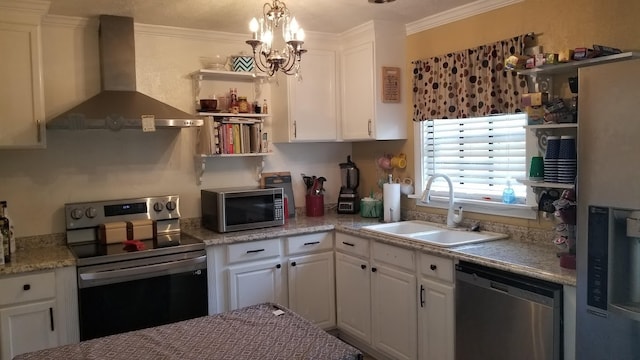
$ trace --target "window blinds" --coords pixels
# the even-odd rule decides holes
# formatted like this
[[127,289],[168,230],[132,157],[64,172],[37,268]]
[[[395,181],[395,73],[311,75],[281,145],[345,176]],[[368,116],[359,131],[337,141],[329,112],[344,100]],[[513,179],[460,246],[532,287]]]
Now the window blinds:
[[[423,157],[423,175],[425,180],[435,173],[447,174],[454,184],[455,197],[469,199],[501,202],[502,193],[509,178],[517,198],[517,203],[526,203],[526,187],[514,179],[527,177],[525,133],[526,114],[512,114],[460,119],[441,119],[422,121]],[[448,196],[448,188],[446,182],[439,179],[433,182],[432,195]]]

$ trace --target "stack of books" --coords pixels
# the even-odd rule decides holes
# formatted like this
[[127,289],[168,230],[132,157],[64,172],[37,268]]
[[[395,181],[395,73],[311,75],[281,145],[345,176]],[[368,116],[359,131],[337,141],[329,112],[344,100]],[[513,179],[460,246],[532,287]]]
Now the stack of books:
[[236,117],[224,117],[216,118],[207,115],[204,119],[204,125],[200,130],[200,134],[198,139],[197,150],[199,154],[211,155],[218,154],[237,154],[260,153],[262,150],[261,142],[262,130],[262,121],[258,120]]

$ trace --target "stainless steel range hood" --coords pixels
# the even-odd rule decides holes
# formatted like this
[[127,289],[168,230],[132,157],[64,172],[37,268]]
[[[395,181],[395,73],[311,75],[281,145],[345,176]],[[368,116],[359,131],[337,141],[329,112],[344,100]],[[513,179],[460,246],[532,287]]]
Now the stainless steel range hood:
[[109,129],[113,130],[128,129],[142,129],[142,115],[154,115],[155,128],[176,128],[198,126],[203,125],[203,120],[144,94],[136,91],[135,49],[134,28],[133,18],[107,15],[100,15],[99,42],[102,92],[67,111],[53,118],[47,122],[47,129]]

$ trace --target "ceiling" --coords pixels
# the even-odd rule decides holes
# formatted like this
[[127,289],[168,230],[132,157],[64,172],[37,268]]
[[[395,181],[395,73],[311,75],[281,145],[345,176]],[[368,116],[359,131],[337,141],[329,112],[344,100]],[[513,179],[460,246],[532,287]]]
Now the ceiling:
[[[248,21],[253,17],[260,17],[265,0],[90,0],[51,0],[49,15],[57,15],[92,18],[102,14],[133,17],[136,23],[150,24],[236,33],[248,33]],[[391,3],[377,4],[370,3],[366,0],[283,0],[306,32],[340,33],[373,19],[393,21],[406,24],[473,2],[473,0],[397,0]]]

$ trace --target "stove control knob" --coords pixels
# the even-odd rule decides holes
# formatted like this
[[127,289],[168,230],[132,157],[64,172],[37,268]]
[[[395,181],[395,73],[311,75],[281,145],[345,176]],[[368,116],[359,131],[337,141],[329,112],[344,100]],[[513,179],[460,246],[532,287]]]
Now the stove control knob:
[[155,202],[153,207],[156,212],[161,212],[164,208],[163,204],[159,202]]
[[71,211],[70,215],[72,219],[77,220],[81,219],[83,216],[83,211],[80,209],[76,208]]
[[89,207],[89,208],[85,210],[85,215],[89,218],[95,218],[97,214],[97,210],[95,208],[91,207]]
[[173,201],[168,201],[166,205],[166,207],[168,211],[172,211],[176,209],[176,203]]

